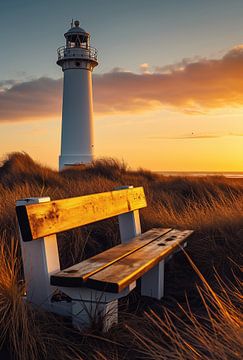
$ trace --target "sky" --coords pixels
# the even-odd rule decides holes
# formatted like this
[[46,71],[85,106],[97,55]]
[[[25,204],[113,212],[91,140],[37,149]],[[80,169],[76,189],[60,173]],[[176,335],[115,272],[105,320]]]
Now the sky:
[[112,0],[68,0],[31,1],[27,0],[0,0],[0,159],[4,159],[9,152],[24,151],[41,163],[57,169],[60,145],[62,98],[62,70],[56,63],[57,58],[56,49],[64,44],[64,33],[69,29],[72,18],[80,20],[81,26],[91,34],[91,45],[97,48],[99,65],[94,69],[93,79],[95,133],[95,154],[97,158],[110,157],[122,160],[133,168],[144,168],[156,171],[243,171],[243,0],[169,0]]

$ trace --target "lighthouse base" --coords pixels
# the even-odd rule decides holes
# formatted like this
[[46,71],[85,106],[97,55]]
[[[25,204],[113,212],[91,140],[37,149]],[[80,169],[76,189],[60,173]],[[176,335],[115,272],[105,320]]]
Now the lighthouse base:
[[59,158],[59,171],[64,169],[65,167],[81,165],[82,164],[88,164],[92,162],[93,160],[93,155],[78,155],[70,154],[68,155],[60,155]]

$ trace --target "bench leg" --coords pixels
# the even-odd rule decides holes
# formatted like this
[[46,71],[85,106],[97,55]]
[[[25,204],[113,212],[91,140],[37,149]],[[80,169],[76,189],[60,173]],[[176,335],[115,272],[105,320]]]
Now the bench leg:
[[[27,297],[27,301],[32,303],[33,305],[40,306],[48,310],[52,309],[51,299],[54,289],[50,284],[50,275],[52,272],[59,271],[60,269],[57,239],[55,234],[41,238],[35,241],[26,242],[22,241],[22,237],[20,232],[20,241],[23,264]],[[21,206],[30,204],[45,203],[50,201],[50,197],[45,197],[43,198],[28,198],[16,201],[16,206]]]
[[146,296],[147,296],[160,300],[164,295],[164,260],[162,260],[162,261],[146,273],[141,277],[141,295]]
[[[119,226],[120,233],[121,243],[128,243],[134,237],[141,234],[141,228],[139,212],[138,210],[134,210],[134,211],[129,212],[118,216]],[[133,186],[123,186],[115,188],[115,190],[119,190],[124,189],[133,188]]]
[[72,322],[74,326],[83,329],[88,328],[94,326],[105,332],[109,330],[112,325],[117,324],[118,320],[118,299],[128,295],[132,291],[136,285],[136,282],[134,282],[118,294],[116,293],[109,293],[91,289],[87,288],[76,288],[58,287],[61,291],[69,296],[72,300],[72,310],[70,315],[72,316]]
[[72,322],[73,326],[78,327],[76,328],[83,329],[88,328],[94,326],[99,329],[106,333],[111,327],[113,325],[118,323],[118,300],[116,299],[107,303],[97,302],[75,301],[77,300],[73,301],[72,306]]

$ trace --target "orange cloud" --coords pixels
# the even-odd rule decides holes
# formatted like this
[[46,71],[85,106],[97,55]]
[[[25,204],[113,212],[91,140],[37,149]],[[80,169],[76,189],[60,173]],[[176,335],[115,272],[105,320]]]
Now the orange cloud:
[[[140,74],[133,73],[117,68],[107,74],[94,74],[94,101],[96,113],[101,114],[148,111],[160,108],[172,108],[185,113],[192,114],[204,113],[212,109],[227,107],[243,107],[243,46],[241,45],[232,49],[220,59],[201,59],[197,57],[193,59],[184,59],[180,63],[161,67],[155,67],[153,73],[144,72]],[[60,116],[61,106],[61,80],[54,80],[47,77],[16,84],[11,80],[8,85],[0,81],[0,121],[7,121],[28,120]]]
[[37,119],[45,119],[54,116],[56,117],[60,112],[61,108],[61,87],[62,81],[45,77],[20,83],[16,83],[12,80],[2,81],[0,83],[0,121],[15,121],[24,120],[29,121]]
[[121,73],[117,72],[97,76],[95,80],[96,90],[96,108],[98,112],[109,111],[131,111],[160,106],[174,107],[181,111],[188,113],[201,113],[213,108],[221,108],[227,106],[243,106],[243,100],[243,62],[243,46],[238,46],[227,53],[223,58],[215,60],[209,60],[203,59],[191,62],[185,61],[178,66],[173,65],[165,68],[156,68],[157,72],[150,74]]

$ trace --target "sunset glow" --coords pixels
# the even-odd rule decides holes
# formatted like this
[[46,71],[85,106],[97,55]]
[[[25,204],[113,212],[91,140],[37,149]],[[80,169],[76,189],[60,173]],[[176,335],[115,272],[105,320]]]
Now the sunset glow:
[[[102,54],[100,60],[101,66],[93,75],[95,122],[95,157],[113,157],[124,160],[132,167],[142,167],[158,171],[243,171],[243,76],[243,46],[239,41],[238,33],[229,32],[221,25],[220,33],[227,34],[224,44],[217,31],[213,35],[214,45],[208,39],[208,49],[202,45],[200,53],[198,43],[206,41],[207,26],[200,17],[200,9],[207,13],[211,22],[218,23],[221,14],[237,13],[234,22],[236,27],[243,9],[236,0],[234,10],[231,6],[220,7],[220,11],[209,2],[194,7],[197,11],[189,21],[187,15],[182,13],[184,24],[179,23],[176,30],[167,25],[167,37],[178,41],[188,20],[186,31],[187,39],[184,48],[176,45],[174,41],[164,42],[165,27],[163,13],[173,18],[174,9],[167,4],[163,7],[160,2],[154,0],[153,16],[160,11],[161,21],[156,15],[154,24],[148,14],[151,35],[156,30],[156,39],[161,33],[161,40],[155,55],[150,51],[154,46],[153,41],[146,44],[146,52],[141,53],[140,37],[148,37],[147,29],[140,29],[139,17],[144,16],[141,8],[133,20],[126,18],[125,7],[117,26],[125,22],[131,34],[131,39],[127,38],[120,49],[120,36],[115,32],[111,35],[109,27],[98,25],[92,19],[91,7],[87,6],[87,11],[75,1],[70,2],[77,4],[75,12],[80,11],[85,25],[89,28],[96,46]],[[15,70],[8,65],[6,52],[11,56],[11,47],[5,48],[5,57],[0,70],[0,153],[3,158],[6,153],[22,150],[28,152],[33,158],[56,168],[60,144],[62,85],[61,74],[55,66],[55,51],[59,44],[62,33],[63,15],[68,29],[69,14],[62,4],[62,12],[58,16],[58,26],[54,26],[51,18],[41,24],[45,31],[51,31],[51,39],[45,49],[45,36],[39,38],[38,43],[42,51],[30,66],[30,73],[26,72],[24,61],[29,62],[28,56],[24,51],[18,54],[20,61],[12,64]],[[193,29],[194,23],[198,15],[198,26],[206,32],[196,38],[189,28]],[[3,28],[5,19],[11,17],[11,6],[4,5],[4,10],[1,14]],[[47,54],[49,61],[40,72],[39,65]],[[121,5],[112,5],[108,2],[115,13]],[[26,43],[31,43],[34,35],[30,33]],[[148,10],[148,5],[141,1],[143,10]],[[22,37],[26,36],[26,29],[22,28]],[[33,43],[33,52],[37,51],[37,44]],[[188,10],[191,2],[186,0]],[[135,13],[135,7],[130,10]],[[92,6],[99,6],[97,2]],[[233,19],[229,18],[233,26]]]

